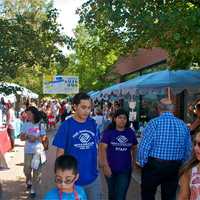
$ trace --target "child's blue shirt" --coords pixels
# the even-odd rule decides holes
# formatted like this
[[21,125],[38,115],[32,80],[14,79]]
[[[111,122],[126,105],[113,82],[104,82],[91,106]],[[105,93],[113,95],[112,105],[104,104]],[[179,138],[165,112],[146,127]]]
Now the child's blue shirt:
[[[58,189],[57,188],[53,188],[53,189],[46,193],[45,198],[44,196],[44,200],[60,200],[59,193]],[[79,186],[75,186],[75,189],[78,194],[79,200],[87,200],[87,198],[85,192],[83,188]],[[63,192],[62,195],[62,200],[75,200],[75,197],[74,192],[70,193]]]

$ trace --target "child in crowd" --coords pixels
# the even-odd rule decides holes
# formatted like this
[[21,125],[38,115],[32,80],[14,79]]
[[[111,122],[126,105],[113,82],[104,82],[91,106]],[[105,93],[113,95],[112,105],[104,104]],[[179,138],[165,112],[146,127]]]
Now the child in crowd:
[[41,127],[40,123],[41,117],[40,113],[37,108],[31,106],[26,110],[27,118],[27,122],[24,122],[23,126],[22,127],[20,135],[20,140],[25,141],[24,154],[24,173],[26,177],[26,179],[27,189],[31,189],[30,194],[31,199],[36,197],[36,192],[39,186],[41,175],[42,164],[45,163],[46,159],[44,148],[41,142],[46,135],[46,134],[45,130]]
[[179,200],[199,200],[200,198],[200,132],[198,132],[195,137],[194,139],[193,154],[191,160],[184,166],[180,172],[181,177],[179,182],[180,186]]
[[77,161],[73,156],[69,155],[62,155],[57,158],[55,162],[55,180],[56,188],[54,188],[46,194],[44,200],[87,200],[86,194],[85,193],[82,187],[78,186],[75,186],[75,183],[79,177],[77,166]]

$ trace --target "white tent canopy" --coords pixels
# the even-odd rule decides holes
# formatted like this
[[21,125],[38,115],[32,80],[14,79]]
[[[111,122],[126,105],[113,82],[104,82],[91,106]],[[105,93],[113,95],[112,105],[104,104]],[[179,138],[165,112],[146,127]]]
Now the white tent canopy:
[[[0,82],[0,87],[7,87],[5,86],[10,87],[14,87],[12,88],[17,87],[21,89],[18,91],[16,91],[16,93],[23,97],[31,98],[36,99],[40,96],[39,95],[26,88],[14,83],[2,82]],[[7,96],[9,95],[2,94],[2,96]],[[11,95],[13,95],[12,93]]]
[[8,103],[8,100],[12,103],[16,102],[16,96],[14,94],[6,95],[4,94],[0,94],[0,98],[2,98],[3,97],[6,103],[7,101]]

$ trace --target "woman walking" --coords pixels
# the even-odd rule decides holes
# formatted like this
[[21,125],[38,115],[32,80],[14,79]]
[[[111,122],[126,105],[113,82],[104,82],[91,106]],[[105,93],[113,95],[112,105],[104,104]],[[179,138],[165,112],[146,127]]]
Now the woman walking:
[[132,170],[133,164],[135,161],[135,153],[137,141],[134,131],[130,127],[128,114],[122,109],[120,109],[115,112],[113,121],[103,133],[103,136],[101,140],[100,147],[100,166],[102,167],[108,186],[108,190],[109,200],[125,200],[131,177]]

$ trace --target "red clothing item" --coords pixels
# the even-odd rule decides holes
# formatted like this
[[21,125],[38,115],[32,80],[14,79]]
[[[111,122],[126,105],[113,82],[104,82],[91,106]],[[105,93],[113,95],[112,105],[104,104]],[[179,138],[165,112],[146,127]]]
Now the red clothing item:
[[51,125],[55,125],[56,123],[56,118],[52,115],[48,115],[48,124]]

